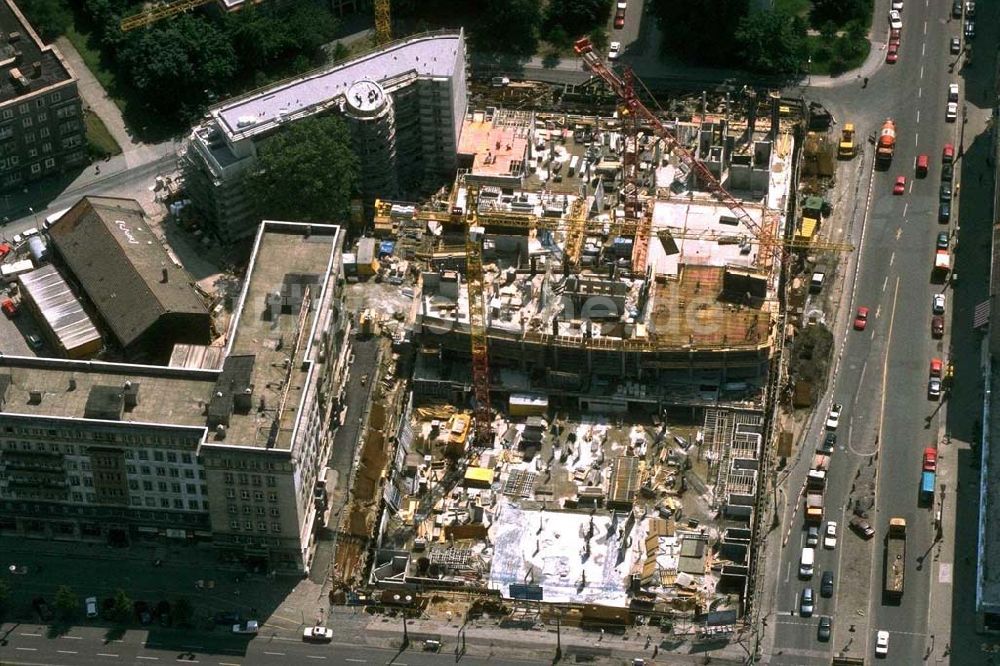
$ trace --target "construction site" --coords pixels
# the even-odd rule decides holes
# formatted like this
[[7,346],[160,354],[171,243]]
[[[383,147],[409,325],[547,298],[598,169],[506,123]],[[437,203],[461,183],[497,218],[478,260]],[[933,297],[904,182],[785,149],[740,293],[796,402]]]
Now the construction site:
[[365,309],[363,326],[392,338],[395,374],[411,378],[395,431],[378,435],[392,450],[358,462],[367,479],[385,463],[380,498],[369,497],[367,523],[376,525],[372,561],[338,580],[346,590],[373,589],[376,603],[468,618],[485,612],[515,622],[553,621],[599,628],[663,622],[677,635],[704,637],[733,632],[752,608],[754,578],[769,484],[780,442],[790,442],[775,419],[783,344],[795,334],[785,317],[788,294],[801,314],[809,286],[785,268],[799,272],[820,253],[846,249],[819,239],[819,220],[805,221],[796,207],[808,109],[754,91],[695,106],[676,116],[648,109],[629,79],[609,70],[583,41],[577,48],[592,73],[620,97],[619,111],[603,117],[490,106],[467,113],[461,132],[455,183],[423,202],[376,200],[372,231],[344,258],[348,282],[395,285],[403,301]]

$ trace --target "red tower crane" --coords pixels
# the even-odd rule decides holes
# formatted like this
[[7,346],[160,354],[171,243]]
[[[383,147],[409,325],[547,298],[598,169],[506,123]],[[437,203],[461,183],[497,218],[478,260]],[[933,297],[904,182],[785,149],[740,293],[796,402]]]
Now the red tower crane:
[[629,69],[624,76],[620,76],[608,67],[593,49],[589,38],[583,38],[574,43],[574,49],[592,73],[601,78],[618,97],[624,106],[634,117],[631,121],[636,122],[641,118],[652,126],[656,135],[666,141],[668,149],[680,158],[688,167],[694,171],[710,193],[725,204],[740,222],[745,226],[760,245],[763,252],[772,254],[779,261],[783,254],[780,239],[776,238],[774,232],[765,229],[753,219],[738,200],[725,190],[709,169],[679,142],[676,137],[639,98],[634,88],[634,77]]

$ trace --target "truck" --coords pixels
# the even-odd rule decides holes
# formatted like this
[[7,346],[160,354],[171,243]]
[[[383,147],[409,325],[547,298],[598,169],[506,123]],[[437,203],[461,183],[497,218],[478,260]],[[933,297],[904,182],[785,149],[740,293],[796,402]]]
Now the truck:
[[853,123],[846,123],[843,128],[841,137],[838,148],[838,158],[850,160],[856,155],[855,130]]
[[877,137],[876,154],[876,163],[883,168],[888,167],[892,160],[896,142],[896,126],[894,121],[889,117],[884,123]]
[[813,458],[813,463],[811,469],[807,472],[806,483],[807,491],[819,491],[821,494],[825,488],[827,476],[829,468],[830,457],[826,454],[816,453]]
[[919,496],[919,503],[924,506],[929,506],[933,501],[935,489],[936,476],[934,471],[928,471],[926,470],[921,472],[921,482]]
[[889,522],[889,528],[885,539],[884,586],[884,595],[888,598],[894,600],[901,598],[904,588],[905,560],[906,552],[906,520],[901,517],[892,517]]
[[951,269],[950,254],[947,249],[937,249],[932,274],[932,280],[939,283],[946,281]]
[[824,498],[822,489],[810,488],[807,487],[805,501],[805,519],[807,523],[818,524],[822,522],[823,518],[823,502]]

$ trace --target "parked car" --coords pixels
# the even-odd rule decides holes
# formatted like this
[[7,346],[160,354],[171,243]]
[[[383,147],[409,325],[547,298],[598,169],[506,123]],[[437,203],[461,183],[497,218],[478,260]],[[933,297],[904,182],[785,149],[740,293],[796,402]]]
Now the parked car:
[[929,377],[943,377],[943,363],[941,359],[937,358],[932,358],[929,365]]
[[923,471],[935,472],[936,470],[937,452],[935,448],[931,447],[926,447],[923,452],[922,467]]
[[620,54],[621,50],[621,43],[617,41],[610,42],[609,48],[608,59],[613,60],[617,59]]
[[857,516],[853,516],[850,522],[851,528],[857,532],[861,536],[866,539],[869,539],[873,537],[875,533],[874,529],[866,519]]
[[889,649],[889,632],[885,630],[878,630],[876,636],[876,640],[875,653],[877,657],[883,658],[887,656]]
[[829,521],[827,524],[823,540],[824,548],[831,549],[836,548],[837,538],[837,523],[834,521]]
[[943,224],[947,224],[950,220],[951,206],[950,202],[941,202],[939,206],[939,212],[938,219],[939,223]]
[[140,623],[144,626],[151,624],[153,619],[148,603],[142,600],[134,602],[134,609],[136,617]]
[[820,641],[830,641],[832,630],[832,619],[828,616],[822,616],[820,619],[817,632],[817,636]]
[[899,42],[890,42],[887,49],[886,56],[886,62],[892,64],[896,63],[898,61],[899,51]]
[[941,232],[937,235],[936,244],[936,249],[948,249],[949,247],[950,241],[948,232]]
[[944,331],[944,318],[941,316],[933,316],[931,323],[931,330],[933,338],[939,338],[943,337]]
[[949,164],[954,162],[955,151],[952,143],[946,143],[942,150],[942,163]]
[[815,602],[814,597],[814,590],[808,587],[803,589],[801,598],[799,611],[801,617],[810,617],[814,610],[814,606]]
[[839,425],[839,421],[843,407],[841,403],[834,403],[831,407],[826,422],[826,428],[830,430],[835,430]]
[[827,432],[820,447],[821,452],[828,455],[833,453],[837,440],[837,436],[835,432]]
[[956,55],[960,53],[962,48],[961,45],[961,37],[953,37],[950,41],[950,52],[952,55]]
[[901,17],[900,12],[892,9],[889,13],[889,23],[891,29],[902,29],[902,21]]
[[316,625],[318,626],[308,627],[303,630],[303,640],[309,642],[328,642],[332,640],[333,634],[333,630],[324,626]]
[[954,122],[957,120],[958,104],[955,102],[948,102],[946,108],[946,122]]
[[216,625],[229,625],[241,623],[243,619],[240,613],[233,611],[228,612],[219,612],[214,615],[213,620]]
[[257,620],[247,620],[245,624],[234,624],[232,627],[232,633],[236,634],[251,635],[256,635],[259,630],[259,625]]
[[93,619],[98,617],[97,597],[87,597],[85,600],[85,605],[86,617],[89,619]]
[[975,36],[975,20],[966,20],[964,26],[964,35],[966,39],[973,39]]
[[42,339],[39,335],[33,333],[26,336],[26,340],[29,346],[33,349],[37,350],[41,348],[44,343]]
[[0,260],[7,256],[12,250],[11,244],[5,243],[0,243]]
[[946,305],[946,298],[944,293],[935,293],[932,298],[932,313],[938,315],[942,315],[945,313]]
[[860,305],[857,309],[854,321],[854,329],[860,331],[865,330],[869,313],[869,308]]
[[942,388],[941,379],[935,377],[929,378],[927,393],[928,399],[933,400],[938,400],[940,397]]
[[826,598],[832,597],[834,585],[834,575],[832,571],[824,571],[822,574],[820,591],[822,596]]
[[950,182],[953,180],[954,172],[954,168],[953,164],[943,164],[942,167],[941,180],[944,181]]
[[963,8],[962,0],[953,0],[952,9],[952,18],[962,18]]
[[810,526],[807,531],[807,536],[806,545],[811,547],[818,545],[819,537],[819,532],[817,526]]
[[12,318],[16,316],[18,310],[16,305],[14,301],[10,298],[6,298],[0,303],[0,307],[7,316],[8,318]]

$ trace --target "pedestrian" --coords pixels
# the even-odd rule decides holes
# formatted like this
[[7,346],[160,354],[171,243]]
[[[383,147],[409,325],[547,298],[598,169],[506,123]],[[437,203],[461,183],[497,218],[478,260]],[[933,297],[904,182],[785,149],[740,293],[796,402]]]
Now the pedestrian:
[[869,77],[864,77],[863,82],[863,86],[861,87],[866,88],[867,86],[869,81]]

